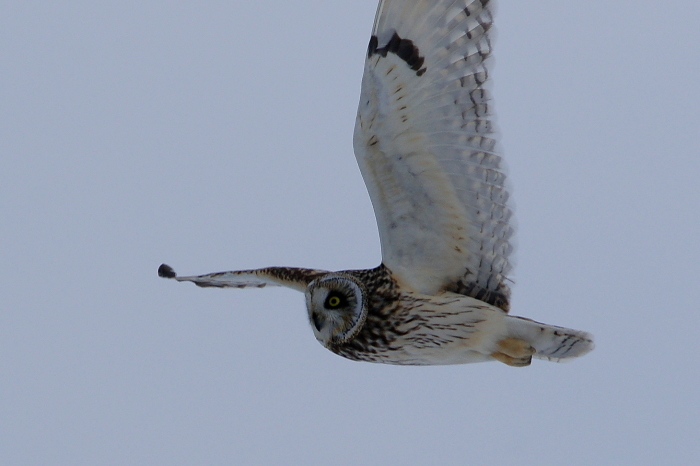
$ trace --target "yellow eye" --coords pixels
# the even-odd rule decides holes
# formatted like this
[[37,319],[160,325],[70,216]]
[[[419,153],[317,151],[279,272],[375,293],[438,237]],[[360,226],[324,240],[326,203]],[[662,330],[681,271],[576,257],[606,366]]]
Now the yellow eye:
[[340,305],[341,301],[339,297],[337,296],[331,296],[328,301],[329,306],[333,308],[337,307]]

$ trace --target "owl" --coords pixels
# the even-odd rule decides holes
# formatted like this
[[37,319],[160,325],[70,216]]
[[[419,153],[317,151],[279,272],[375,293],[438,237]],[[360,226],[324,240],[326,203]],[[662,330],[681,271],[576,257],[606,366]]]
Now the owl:
[[165,263],[157,270],[160,277],[192,282],[201,287],[235,288],[285,286],[304,293],[310,325],[317,340],[334,353],[353,360],[405,365],[460,364],[495,360],[516,367],[529,365],[533,357],[557,362],[583,355],[593,348],[592,336],[585,332],[549,325],[510,315],[509,262],[512,251],[512,214],[494,127],[490,85],[494,0],[381,0],[367,51],[353,142],[357,162],[370,195],[379,230],[382,260],[376,269],[333,272],[312,269],[277,267],[180,277]]

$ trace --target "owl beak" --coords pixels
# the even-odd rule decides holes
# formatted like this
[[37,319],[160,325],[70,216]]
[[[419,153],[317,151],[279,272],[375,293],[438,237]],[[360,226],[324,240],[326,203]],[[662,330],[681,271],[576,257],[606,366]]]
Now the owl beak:
[[321,330],[325,325],[325,323],[326,319],[322,316],[315,312],[313,313],[312,314],[312,320],[315,327],[318,332],[322,331]]

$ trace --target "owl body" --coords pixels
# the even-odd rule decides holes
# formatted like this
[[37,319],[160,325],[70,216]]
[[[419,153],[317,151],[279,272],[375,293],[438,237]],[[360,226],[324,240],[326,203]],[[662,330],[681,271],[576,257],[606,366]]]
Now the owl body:
[[402,292],[396,301],[387,301],[382,308],[373,308],[363,329],[351,342],[326,347],[335,353],[352,360],[403,365],[434,365],[461,364],[486,361],[492,359],[490,355],[495,352],[496,344],[506,334],[505,315],[501,310],[472,298],[449,293],[431,296]]
[[[448,292],[435,295],[425,295],[408,289],[396,280],[385,266],[381,265],[375,269],[346,271],[336,273],[356,277],[364,288],[362,292],[367,296],[367,315],[363,326],[354,338],[346,342],[334,342],[317,335],[319,342],[333,352],[351,360],[396,364],[425,365],[475,362],[485,359],[476,349],[483,337],[482,324],[490,321],[497,325],[503,321],[503,311],[472,298]],[[313,317],[310,324],[314,326]]]
[[496,360],[512,366],[527,366],[533,357],[555,361],[581,356],[593,348],[592,337],[585,332],[549,325],[510,315],[510,279],[513,226],[507,186],[494,123],[490,85],[494,0],[380,0],[368,47],[353,141],[356,159],[372,200],[380,236],[382,261],[375,269],[329,272],[324,270],[278,267],[178,277],[170,266],[161,265],[158,275],[207,287],[244,287],[285,286],[305,293],[308,320],[317,340],[332,352],[352,360],[411,365],[456,364]]
[[[405,284],[399,283],[385,265],[381,265],[375,269],[329,272],[318,277],[337,276],[354,276],[363,287],[362,292],[366,297],[367,313],[363,326],[351,340],[343,342],[336,342],[322,337],[315,327],[317,339],[332,352],[352,360],[403,365],[437,365],[460,364],[498,360],[505,355],[511,365],[528,365],[533,355],[537,358],[555,361],[576,356],[588,350],[591,339],[586,333],[544,324],[520,317],[511,316],[502,309],[478,299],[449,291],[428,295],[412,290]],[[524,347],[510,351],[501,347],[499,343],[510,339],[528,342]],[[315,286],[312,281],[307,290],[307,306],[312,312],[313,306],[309,306],[308,291]],[[313,328],[315,324],[312,316],[310,322]]]

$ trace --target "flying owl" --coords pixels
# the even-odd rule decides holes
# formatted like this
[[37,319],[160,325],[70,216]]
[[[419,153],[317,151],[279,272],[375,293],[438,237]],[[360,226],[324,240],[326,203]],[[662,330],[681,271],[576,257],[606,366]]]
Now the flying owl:
[[165,263],[157,270],[161,277],[193,282],[200,287],[234,288],[284,286],[304,292],[309,321],[317,340],[334,353],[353,360],[406,365],[460,364],[496,360],[512,366],[528,366],[533,357],[557,362],[583,355],[593,348],[592,336],[584,332],[545,324],[509,314],[510,289],[508,285],[513,229],[504,174],[498,150],[489,88],[492,45],[494,0],[382,0],[379,4],[366,57],[354,137],[356,159],[370,195],[379,230],[383,262],[375,269],[333,272],[300,268],[276,267],[181,277]]

